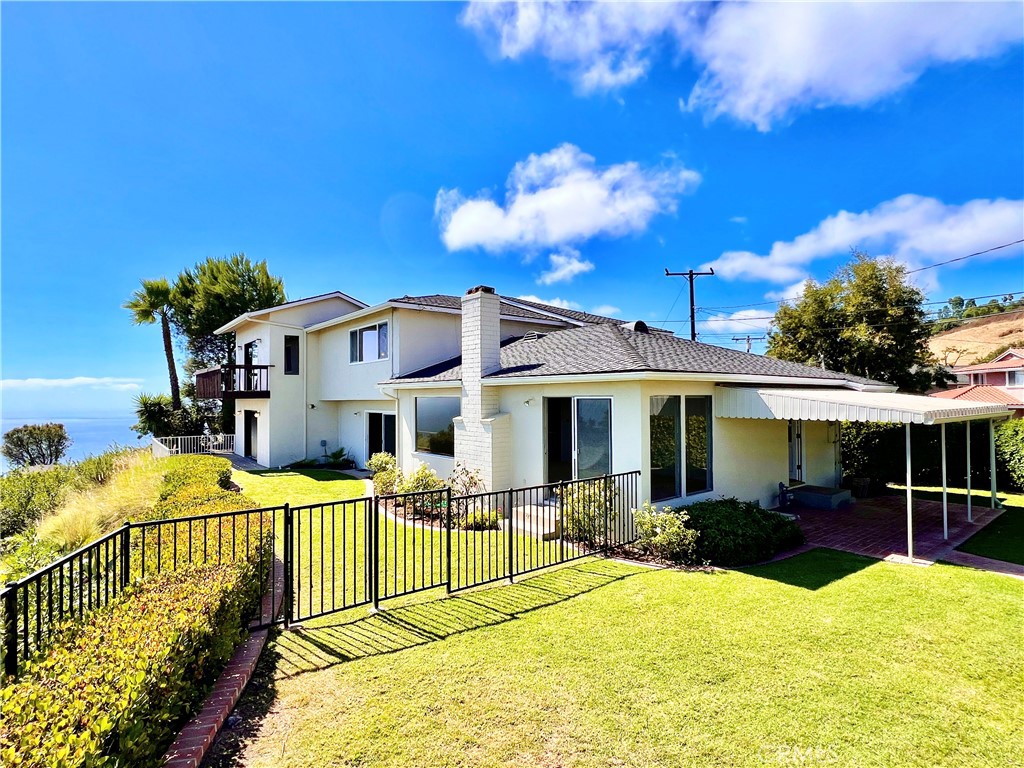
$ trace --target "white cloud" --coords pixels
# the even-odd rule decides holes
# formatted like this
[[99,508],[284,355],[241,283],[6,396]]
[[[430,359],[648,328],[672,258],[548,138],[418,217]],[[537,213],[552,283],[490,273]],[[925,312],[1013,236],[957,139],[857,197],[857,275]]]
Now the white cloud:
[[[1024,228],[1024,200],[976,199],[961,205],[946,205],[938,199],[907,194],[882,203],[872,209],[858,213],[842,211],[825,219],[810,231],[791,240],[775,242],[767,254],[739,251],[727,252],[701,268],[713,267],[718,275],[726,280],[767,281],[780,284],[801,281],[808,276],[809,265],[816,260],[848,253],[850,248],[862,249],[876,256],[889,255],[913,268],[979,251],[1019,239]],[[987,258],[1020,257],[1021,249],[1017,247],[995,252]]]
[[777,291],[770,291],[764,294],[764,299],[772,301],[792,301],[800,298],[803,294],[807,283],[807,279],[803,279],[787,287]]
[[516,298],[526,301],[530,301],[564,309],[580,310],[581,306],[579,303],[572,301],[559,298],[544,299],[534,295],[521,295]]
[[745,225],[748,221],[747,217],[743,216],[734,216],[729,218],[729,222],[741,225]]
[[484,38],[496,39],[499,55],[513,60],[535,52],[564,67],[579,90],[586,93],[619,89],[645,77],[662,48],[671,50],[674,62],[689,56],[700,75],[681,105],[682,110],[701,110],[711,119],[725,114],[764,131],[800,110],[837,106],[867,105],[909,86],[929,67],[991,57],[1024,39],[1024,20],[1019,3],[699,3],[526,3],[471,2],[462,16],[462,23]]
[[660,168],[645,168],[634,162],[626,162],[602,168],[596,165],[594,158],[568,142],[542,155],[533,154],[515,165],[507,180],[504,204],[499,205],[484,194],[467,198],[458,190],[439,189],[435,203],[435,212],[441,224],[442,238],[449,251],[477,247],[493,252],[516,248],[528,251],[546,247],[559,247],[581,242],[596,236],[617,237],[644,231],[654,215],[676,211],[676,196],[697,187],[701,179],[699,174],[674,162]]
[[541,285],[550,285],[560,282],[569,282],[577,276],[594,270],[594,264],[588,260],[582,259],[578,250],[565,246],[560,252],[549,254],[549,269],[542,273],[536,282]]
[[591,310],[592,314],[613,317],[617,317],[621,315],[622,310],[618,307],[608,304],[603,304],[595,307]]
[[71,389],[76,388],[84,388],[97,390],[133,391],[141,389],[142,378],[96,377],[77,376],[65,378],[38,378],[6,379],[0,380],[0,389],[5,390]]
[[771,317],[775,313],[769,308],[754,308],[741,310],[731,313],[719,313],[698,322],[698,328],[706,332],[715,333],[741,333],[746,334],[765,331],[772,321]]

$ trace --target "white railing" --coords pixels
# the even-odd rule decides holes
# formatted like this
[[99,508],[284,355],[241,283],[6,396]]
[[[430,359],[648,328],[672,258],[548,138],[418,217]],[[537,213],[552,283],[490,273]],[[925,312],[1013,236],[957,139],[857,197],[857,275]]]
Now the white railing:
[[212,434],[191,436],[152,438],[152,454],[157,458],[183,454],[210,454],[233,453],[235,437],[233,434]]

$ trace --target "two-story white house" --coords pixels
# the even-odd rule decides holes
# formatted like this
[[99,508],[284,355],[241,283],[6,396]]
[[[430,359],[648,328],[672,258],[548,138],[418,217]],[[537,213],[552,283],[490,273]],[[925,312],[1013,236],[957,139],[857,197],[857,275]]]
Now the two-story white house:
[[237,451],[273,468],[345,448],[359,465],[378,450],[394,453],[406,473],[424,462],[446,477],[459,461],[479,471],[487,489],[519,487],[640,470],[642,498],[668,502],[731,495],[772,505],[780,483],[835,487],[841,478],[839,435],[843,421],[936,424],[1006,417],[1007,407],[999,403],[955,402],[898,393],[886,383],[687,340],[646,326],[501,296],[480,285],[461,296],[403,296],[372,307],[337,292],[241,316],[219,330],[237,334],[236,361],[223,369],[201,373],[197,382],[202,393],[229,398],[235,405]]

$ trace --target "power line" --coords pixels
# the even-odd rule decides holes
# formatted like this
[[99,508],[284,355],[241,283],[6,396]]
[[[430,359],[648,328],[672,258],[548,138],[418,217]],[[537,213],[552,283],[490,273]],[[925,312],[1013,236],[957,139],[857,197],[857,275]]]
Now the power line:
[[709,268],[709,272],[697,272],[692,269],[690,269],[685,272],[671,272],[665,267],[665,276],[679,276],[686,277],[689,283],[690,313],[690,336],[691,340],[696,340],[697,336],[696,330],[695,309],[695,296],[694,285],[696,277],[705,276],[715,276],[714,268]]
[[963,256],[936,263],[908,271],[906,274],[911,274],[967,259],[976,256],[981,255],[1005,248],[1024,243],[1024,239],[1020,239],[1015,241],[1007,243]]
[[[729,305],[702,307],[697,307],[699,311],[734,309],[749,308],[783,303],[796,300],[794,299],[781,299],[755,303],[736,305]],[[1022,290],[1008,292],[1004,291],[994,294],[970,297],[966,297],[965,302],[972,299],[977,300],[991,298],[1000,298],[1007,295],[1011,295],[1022,292]],[[922,305],[948,304],[948,299],[922,302]]]

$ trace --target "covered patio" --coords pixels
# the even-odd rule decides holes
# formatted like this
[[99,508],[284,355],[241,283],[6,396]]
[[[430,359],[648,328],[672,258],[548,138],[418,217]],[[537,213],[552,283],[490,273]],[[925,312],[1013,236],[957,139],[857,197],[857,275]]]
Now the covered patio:
[[[1006,404],[952,401],[915,395],[825,387],[817,388],[768,388],[722,386],[714,402],[718,418],[772,419],[792,421],[859,422],[898,424],[905,425],[906,498],[891,496],[868,499],[840,510],[798,510],[808,542],[879,557],[900,558],[911,562],[928,559],[961,543],[999,513],[996,490],[994,424],[1010,414]],[[963,505],[948,503],[946,424],[987,420],[988,424],[989,464],[989,501],[987,508],[977,509],[971,498],[970,433],[967,429],[967,503]],[[942,493],[941,502],[912,499],[913,457],[911,447],[911,424],[940,426]]]

